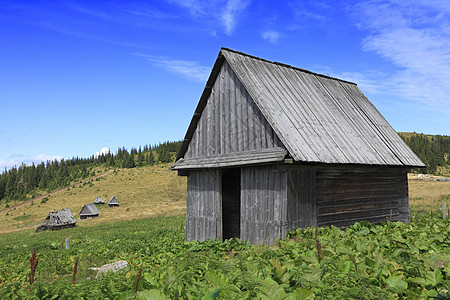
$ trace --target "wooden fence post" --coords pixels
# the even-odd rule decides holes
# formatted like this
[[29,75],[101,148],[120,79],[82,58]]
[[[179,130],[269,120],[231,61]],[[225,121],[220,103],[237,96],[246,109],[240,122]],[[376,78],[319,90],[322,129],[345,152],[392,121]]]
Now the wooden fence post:
[[446,203],[442,204],[442,209],[443,217],[444,221],[447,217],[447,213],[446,204],[444,204]]
[[70,240],[71,239],[67,238],[65,240],[65,248],[66,250],[70,248]]

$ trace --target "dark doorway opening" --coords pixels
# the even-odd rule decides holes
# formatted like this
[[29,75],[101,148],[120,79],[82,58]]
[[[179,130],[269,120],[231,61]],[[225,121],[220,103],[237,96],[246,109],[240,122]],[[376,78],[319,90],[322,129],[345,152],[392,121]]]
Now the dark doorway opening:
[[231,169],[227,169],[222,171],[222,208],[223,236],[223,240],[233,238],[240,238],[240,208],[241,204],[240,197],[240,191],[241,189],[240,184],[241,172],[240,168],[235,168]]

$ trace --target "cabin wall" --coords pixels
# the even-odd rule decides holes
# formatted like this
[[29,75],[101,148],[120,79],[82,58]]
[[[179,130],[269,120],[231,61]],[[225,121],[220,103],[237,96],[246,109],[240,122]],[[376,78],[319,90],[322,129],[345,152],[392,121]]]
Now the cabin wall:
[[245,167],[241,169],[241,239],[250,241],[253,244],[272,244],[277,238],[284,237],[287,229],[287,203],[287,172],[278,170],[273,166],[265,166]]
[[317,215],[315,182],[316,178],[316,170],[308,170],[296,168],[288,169],[287,174],[288,181],[287,182],[287,230],[293,230],[296,228],[304,228],[317,225]]
[[207,239],[211,239],[222,238],[221,211],[221,171],[216,169],[209,169],[211,170],[191,171],[187,179],[187,204],[186,213],[185,236],[186,241],[203,241]]
[[186,159],[213,157],[217,155],[227,154],[271,148],[285,148],[274,132],[272,128],[266,120],[228,63],[225,61],[216,80],[196,128],[184,157]]
[[327,226],[333,224],[334,226],[345,227],[359,221],[366,220],[373,223],[377,223],[385,221],[398,221],[409,222],[409,207],[407,173],[403,170],[389,170],[385,169],[375,170],[317,170],[316,177],[317,211],[317,226]]

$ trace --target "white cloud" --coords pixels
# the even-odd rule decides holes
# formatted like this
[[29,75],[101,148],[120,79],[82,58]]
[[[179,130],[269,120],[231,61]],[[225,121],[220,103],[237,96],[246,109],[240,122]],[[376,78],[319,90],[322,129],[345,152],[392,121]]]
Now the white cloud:
[[218,20],[223,29],[226,35],[231,36],[235,29],[239,18],[243,11],[249,6],[250,2],[249,0],[230,0],[222,1],[224,0],[212,1],[190,0],[169,0],[168,3],[173,3],[188,10],[191,15],[195,18],[201,19],[204,22],[207,18],[209,22],[213,19],[216,24]]
[[4,168],[9,169],[12,167],[21,165],[20,164],[20,162],[16,160],[11,160],[7,161],[2,159],[0,159],[0,173],[4,172]]
[[[52,155],[40,154],[32,157],[28,157],[20,161],[16,159],[5,160],[1,159],[0,160],[0,173],[4,171],[5,167],[8,170],[15,166],[18,167],[23,163],[28,166],[32,164],[32,163],[36,164],[40,164],[42,162],[46,163],[48,161],[56,161],[54,160],[60,161],[65,158],[59,155]],[[24,156],[20,154],[16,154],[13,156],[18,157],[22,157]]]
[[197,61],[177,60],[172,59],[165,57],[161,57],[153,56],[137,53],[136,55],[144,58],[151,63],[156,66],[174,73],[179,74],[191,80],[204,83],[207,79],[209,75],[210,71],[210,67],[201,66]]
[[355,6],[357,14],[361,16],[359,26],[363,29],[367,29],[370,33],[363,41],[363,49],[378,54],[395,65],[399,68],[384,84],[386,90],[407,99],[431,106],[450,115],[450,25],[448,21],[450,17],[450,1],[424,1],[412,2],[401,0],[394,0],[390,2],[368,2]]
[[250,3],[249,1],[235,0],[228,0],[226,4],[225,8],[222,14],[221,13],[221,17],[224,27],[225,25],[225,33],[230,36],[233,32],[235,28],[236,24],[236,19],[238,16]]
[[279,32],[270,30],[261,33],[262,38],[269,41],[271,43],[275,45],[278,40],[280,35]]
[[108,154],[110,151],[110,149],[106,147],[103,147],[100,151],[95,153],[94,156],[94,158],[96,158],[103,154],[104,155]]
[[205,14],[205,9],[204,4],[208,5],[210,3],[205,3],[201,1],[195,0],[171,0],[167,1],[170,3],[174,3],[189,10],[190,13],[194,16],[198,16],[204,14]]

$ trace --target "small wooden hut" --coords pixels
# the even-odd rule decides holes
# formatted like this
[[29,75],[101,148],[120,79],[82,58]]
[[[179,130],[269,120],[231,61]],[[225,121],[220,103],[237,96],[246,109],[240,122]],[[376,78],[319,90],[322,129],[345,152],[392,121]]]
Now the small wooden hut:
[[72,213],[69,208],[64,208],[64,209],[54,212],[50,212],[49,214],[44,221],[42,225],[39,226],[36,230],[37,231],[52,230],[58,230],[60,229],[73,227],[75,226],[77,221],[75,219]]
[[93,203],[97,205],[101,205],[106,203],[102,197],[100,196],[98,196],[94,201]]
[[113,207],[117,206],[118,208],[119,204],[116,198],[114,197],[116,196],[112,196],[110,200],[108,202],[108,207]]
[[100,213],[98,209],[93,202],[88,204],[85,204],[79,214],[81,219],[84,219],[98,217]]
[[384,220],[409,222],[409,209],[407,171],[413,167],[424,167],[423,163],[409,148],[354,83],[315,73],[287,65],[269,61],[228,49],[222,48],[215,63],[192,119],[172,170],[177,170],[179,175],[187,176],[186,241],[194,240],[239,238],[255,244],[270,243],[285,236],[286,231],[299,227],[336,225],[342,227],[364,220],[377,223]]

